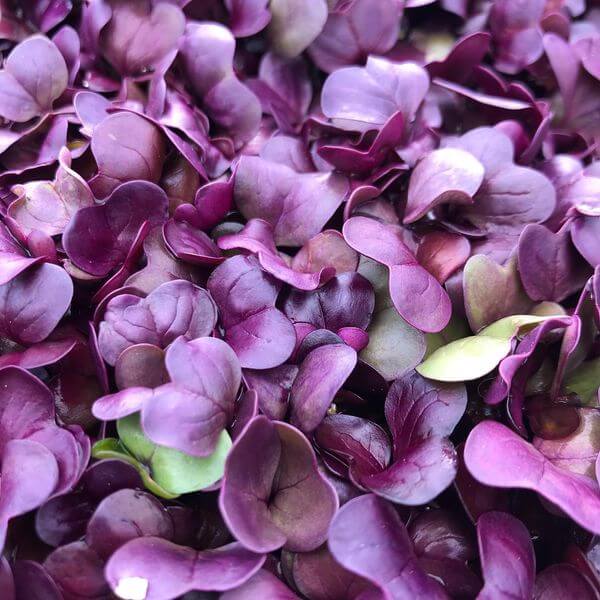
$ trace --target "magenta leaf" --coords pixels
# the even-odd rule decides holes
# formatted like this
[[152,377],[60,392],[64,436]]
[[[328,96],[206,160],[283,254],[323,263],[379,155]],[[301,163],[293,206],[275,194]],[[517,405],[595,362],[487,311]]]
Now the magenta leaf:
[[598,532],[600,528],[594,516],[600,507],[600,489],[595,481],[586,476],[574,474],[555,466],[542,454],[530,444],[501,424],[491,421],[483,421],[472,430],[465,445],[465,463],[472,475],[483,484],[495,487],[513,487],[533,490],[560,508],[576,522],[592,532]]

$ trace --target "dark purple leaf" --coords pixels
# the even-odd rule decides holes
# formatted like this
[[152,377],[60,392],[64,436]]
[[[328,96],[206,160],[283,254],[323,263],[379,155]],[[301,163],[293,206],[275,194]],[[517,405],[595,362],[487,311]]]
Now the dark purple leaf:
[[536,579],[532,598],[535,600],[551,600],[555,598],[561,598],[576,597],[582,600],[594,600],[598,597],[598,593],[588,578],[582,573],[574,567],[568,564],[556,564],[548,567],[539,573]]
[[307,439],[295,427],[279,422],[272,422],[262,415],[252,420],[234,444],[228,456],[220,494],[220,509],[229,529],[244,546],[256,552],[266,552],[282,547],[294,551],[307,551],[317,548],[327,538],[327,529],[339,503],[333,488],[318,471],[314,453]]
[[219,248],[226,250],[243,249],[256,255],[262,268],[279,280],[301,290],[313,290],[325,283],[335,274],[335,268],[328,265],[317,272],[307,273],[294,270],[278,252],[273,239],[273,229],[269,223],[261,219],[251,219],[242,230],[237,233],[221,236],[218,241]]
[[95,276],[106,276],[116,267],[122,264],[143,223],[148,222],[150,226],[161,225],[167,218],[168,201],[165,192],[154,184],[147,181],[131,181],[118,186],[110,195],[104,204],[81,209],[73,216],[65,230],[63,237],[63,245],[70,260],[79,268]]
[[541,225],[530,224],[524,229],[519,239],[518,252],[518,268],[524,288],[531,299],[537,301],[553,301],[560,302],[581,288],[589,276],[588,268],[579,256],[571,242],[569,231],[565,229],[555,233]]
[[21,344],[30,344],[44,341],[56,327],[69,307],[73,296],[73,283],[65,271],[56,265],[42,264],[29,268],[8,282],[0,286],[0,333]]

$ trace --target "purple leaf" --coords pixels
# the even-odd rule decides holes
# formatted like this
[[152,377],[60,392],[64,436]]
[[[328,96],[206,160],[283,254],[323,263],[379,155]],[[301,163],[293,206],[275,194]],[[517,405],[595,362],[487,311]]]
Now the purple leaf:
[[309,54],[319,68],[329,73],[347,65],[360,64],[371,54],[380,55],[384,54],[392,48],[398,39],[403,6],[391,0],[357,0],[349,4],[348,10],[331,12],[320,35],[309,48]]
[[228,181],[214,181],[206,184],[197,190],[194,200],[196,220],[190,223],[199,228],[205,230],[211,229],[222,221],[231,209],[233,205],[233,177]]
[[329,454],[333,455],[347,466],[353,483],[360,482],[361,474],[369,474],[378,472],[386,468],[391,458],[392,451],[390,441],[387,434],[380,426],[366,419],[345,414],[333,414],[325,417],[315,432],[315,440],[319,447]]
[[53,182],[47,181],[35,181],[12,187],[17,197],[9,206],[8,213],[19,225],[25,234],[29,234],[34,230],[42,231],[50,236],[62,234],[69,221],[80,208],[94,206],[94,198],[85,180],[71,168],[71,155],[64,147],[59,154],[59,161],[60,165]]
[[359,476],[358,480],[362,486],[391,501],[409,505],[417,505],[429,502],[453,482],[457,469],[456,451],[448,438],[461,418],[466,408],[466,390],[462,384],[454,385],[434,384],[413,372],[396,381],[389,390],[385,406],[385,415],[393,438],[393,459],[386,469]]
[[53,493],[58,495],[68,492],[75,486],[88,462],[90,450],[89,440],[83,434],[82,430],[78,427],[81,439],[86,445],[85,449],[80,443],[75,434],[67,429],[59,428],[53,424],[51,426],[40,429],[29,435],[26,439],[40,443],[52,452],[58,466],[58,479]]
[[471,431],[465,446],[465,463],[472,475],[483,484],[495,487],[521,488],[533,490],[560,508],[577,523],[590,531],[600,533],[600,528],[595,516],[600,508],[600,490],[597,483],[588,477],[574,474],[554,466],[549,460],[530,444],[501,424],[493,421],[482,421]]
[[191,548],[177,545],[165,540],[154,537],[147,537],[132,540],[117,550],[108,561],[105,572],[107,581],[114,593],[122,597],[126,595],[138,597],[142,596],[147,600],[169,600],[194,590],[201,591],[225,591],[241,585],[259,570],[265,559],[263,555],[253,553],[234,543],[213,550],[196,551]]
[[283,420],[287,414],[289,393],[294,380],[298,372],[298,367],[294,365],[284,364],[272,369],[264,370],[256,370],[244,369],[243,376],[248,388],[257,391],[259,405],[261,412],[269,418],[273,420]]
[[348,571],[338,564],[326,546],[323,546],[317,550],[306,553],[289,554],[285,552],[282,555],[282,564],[289,562],[289,574],[286,573],[288,579],[292,580],[295,588],[306,597],[321,600],[328,598],[362,598],[361,593],[372,594],[373,600],[380,598],[379,591],[363,579]]
[[0,369],[9,366],[16,366],[25,369],[32,369],[57,363],[67,355],[76,347],[77,340],[68,338],[63,340],[41,342],[33,345],[21,352],[16,352],[6,353],[0,356]]
[[19,560],[14,563],[13,568],[15,586],[17,594],[15,600],[24,600],[30,598],[39,598],[45,600],[63,600],[63,596],[59,588],[41,564],[28,560]]
[[521,432],[525,435],[525,429],[522,423],[522,417],[519,413],[517,420],[514,413],[522,409],[527,381],[532,374],[530,369],[535,370],[537,365],[532,356],[540,343],[548,333],[554,330],[568,328],[572,322],[572,317],[556,317],[545,321],[524,337],[518,344],[511,355],[501,361],[498,374],[489,387],[485,396],[485,401],[490,404],[497,404],[510,395],[512,408],[517,410],[511,410],[511,414]]
[[120,354],[127,348],[135,344],[148,343],[164,349],[180,336],[190,339],[211,335],[217,320],[217,312],[215,304],[207,291],[187,281],[175,280],[161,285],[144,298],[130,294],[122,294],[114,297],[108,302],[103,320],[99,326],[99,347],[103,357],[109,364],[115,365]]
[[70,598],[102,598],[108,595],[109,589],[104,577],[103,568],[103,561],[84,541],[78,541],[58,548],[48,555],[43,564],[45,569],[56,583],[65,597]]
[[498,598],[511,598],[522,600],[527,600],[532,597],[535,575],[535,556],[532,541],[528,530],[520,521],[508,513],[496,512],[488,512],[478,518],[477,527],[478,540],[481,560],[481,566],[485,584],[478,596],[478,600],[492,600]]
[[334,267],[337,274],[341,274],[358,269],[359,256],[345,241],[341,233],[335,230],[324,230],[306,242],[293,258],[291,264],[293,269],[304,272],[315,272],[328,266]]
[[4,224],[0,224],[0,285],[6,284],[12,279],[33,264],[40,262],[41,258],[30,258],[14,239]]
[[8,282],[0,286],[0,333],[21,344],[30,344],[44,341],[56,327],[71,304],[73,293],[73,283],[65,271],[56,265],[42,264],[27,269]]
[[323,145],[318,148],[318,155],[339,170],[350,173],[365,174],[372,171],[388,158],[390,151],[401,143],[405,128],[405,121],[402,112],[396,112],[382,125],[376,136],[368,146],[360,142],[357,146]]
[[133,466],[119,460],[103,460],[92,465],[83,475],[79,489],[67,494],[54,497],[40,507],[36,514],[35,525],[37,534],[44,543],[56,547],[78,540],[85,534],[86,526],[99,501],[120,489],[142,487],[142,482],[138,473]]
[[86,543],[101,557],[107,558],[121,546],[133,539],[146,536],[154,536],[169,540],[173,537],[173,524],[169,515],[157,499],[148,493],[127,489],[123,489],[112,494],[100,502],[88,523],[85,538]]
[[240,211],[247,220],[258,218],[267,221],[273,228],[275,245],[301,246],[319,233],[341,204],[348,192],[348,179],[342,175],[325,173],[297,173],[288,167],[256,157],[244,156],[239,161],[235,176],[234,193],[235,201]]
[[0,407],[0,454],[7,443],[14,439],[25,438],[37,430],[52,426],[54,422],[55,414],[53,399],[49,389],[35,377],[23,369],[15,367],[7,367],[0,370],[0,386],[3,391]]
[[[57,46],[63,57],[68,71],[68,82],[69,86],[73,86],[81,65],[81,44],[78,32],[67,24],[56,32],[52,39],[53,43]],[[68,1],[63,4],[68,4]]]
[[164,242],[161,228],[157,227],[150,231],[143,244],[144,252],[147,263],[145,267],[134,273],[125,281],[125,287],[133,288],[142,294],[149,294],[160,285],[167,282],[182,279],[197,283],[201,281],[205,282],[205,278],[201,278],[197,270],[191,266],[185,264],[174,258],[167,248]]
[[588,268],[580,258],[571,242],[571,237],[567,229],[554,233],[542,225],[531,224],[524,229],[519,239],[518,250],[518,267],[523,285],[529,297],[535,301],[553,301],[560,302],[581,288],[589,276]]
[[146,221],[152,226],[161,224],[166,220],[168,203],[166,193],[156,185],[146,181],[131,181],[118,186],[110,195],[104,204],[81,209],[74,215],[65,230],[63,237],[63,245],[70,260],[79,268],[93,275],[102,277],[108,275],[110,271],[122,264],[142,225]]
[[557,564],[549,566],[538,574],[535,583],[535,587],[533,591],[533,600],[551,600],[555,598],[561,598],[576,597],[582,600],[594,600],[598,597],[598,593],[591,582],[582,572],[571,565],[567,564]]
[[112,11],[110,21],[102,30],[100,37],[100,46],[103,54],[122,76],[132,76],[141,75],[150,71],[159,71],[167,69],[175,56],[179,42],[185,28],[185,18],[182,11],[170,2],[147,3],[139,0],[109,0]]
[[166,366],[174,385],[168,384],[156,389],[154,398],[146,402],[142,411],[142,425],[145,432],[154,442],[171,447],[196,456],[206,456],[212,453],[222,431],[233,418],[234,403],[241,380],[241,371],[237,357],[228,345],[218,339],[204,337],[188,342],[181,337],[171,345],[166,354]]
[[[389,290],[395,307],[403,318],[411,325],[426,332],[436,332],[442,330],[448,322],[451,312],[451,304],[448,295],[435,278],[419,264],[402,239],[401,230],[393,225],[386,224],[364,217],[353,217],[344,223],[343,234],[349,245],[362,254],[388,267],[389,271]],[[413,301],[416,297],[420,298],[418,304]]]
[[117,112],[108,116],[95,126],[92,134],[91,149],[98,167],[98,173],[90,181],[90,186],[96,197],[104,198],[108,196],[123,182],[140,179],[155,183],[159,181],[166,153],[165,143],[159,129],[146,119],[131,112]]
[[253,0],[250,2],[243,0],[224,0],[230,15],[230,27],[233,34],[237,37],[247,37],[255,34],[262,30],[271,20],[271,15],[267,7],[268,0]]
[[403,222],[406,224],[415,222],[424,216],[433,208],[441,203],[460,204],[472,204],[474,196],[482,184],[484,176],[484,167],[474,156],[464,150],[449,148],[443,148],[434,151],[429,154],[418,163],[411,175],[408,191],[406,208]]
[[[554,415],[550,412],[552,407],[546,407],[541,416],[541,427],[535,432],[538,437],[534,438],[532,443],[539,451],[557,467],[575,473],[586,475],[591,478],[595,478],[595,468],[600,447],[600,441],[594,433],[600,424],[600,415],[595,408],[581,408],[577,409],[560,405],[554,409]],[[544,418],[548,421],[548,433],[546,432]],[[530,416],[530,422],[534,420]]]
[[120,353],[115,364],[115,383],[120,390],[133,387],[141,387],[154,388],[168,382],[169,378],[165,367],[164,350],[152,344],[142,343],[130,346]]
[[328,329],[337,333],[341,328],[354,327],[366,330],[371,320],[375,303],[375,299],[372,287],[367,279],[357,273],[347,272],[332,279],[321,288],[312,292],[292,291],[286,296],[282,306],[284,312],[293,323],[309,323],[318,329]]
[[357,358],[356,352],[349,346],[342,344],[329,344],[312,350],[301,363],[299,371],[292,386],[290,394],[291,415],[290,422],[304,432],[313,431],[323,419],[335,396],[356,366]]
[[2,495],[0,499],[0,547],[4,547],[7,526],[10,519],[35,509],[48,499],[53,492],[58,481],[58,469],[56,461],[52,453],[43,445],[35,441],[19,439],[13,439],[6,444],[2,453],[2,467],[1,471],[2,485]]
[[474,202],[457,210],[458,214],[476,228],[487,233],[519,233],[523,227],[529,223],[540,223],[547,219],[554,210],[556,202],[556,193],[549,180],[541,173],[533,169],[512,164],[514,150],[510,139],[498,130],[487,127],[479,127],[458,138],[447,138],[444,143],[445,147],[462,149],[472,154],[485,168],[484,181],[474,198]]
[[269,223],[261,219],[251,219],[242,230],[237,233],[221,236],[218,240],[218,247],[224,250],[243,249],[257,255],[258,261],[263,269],[281,281],[302,290],[313,290],[325,283],[335,275],[335,268],[327,266],[317,272],[307,273],[297,271],[290,267],[277,251],[273,237],[273,229]]
[[296,337],[293,325],[274,305],[279,291],[279,285],[272,277],[261,270],[258,261],[252,257],[237,256],[229,259],[215,269],[208,280],[207,286],[219,309],[221,323],[225,331],[225,339],[237,353],[242,367],[254,369],[270,369],[283,363],[290,357],[295,345]]
[[429,88],[429,77],[426,71],[414,63],[394,63],[385,59],[370,56],[365,67],[347,67],[333,72],[327,79],[322,90],[321,102],[323,113],[332,120],[335,125],[351,131],[367,131],[380,128],[396,113],[402,113],[405,125],[412,122]]
[[8,120],[22,123],[50,111],[53,103],[63,92],[67,86],[68,80],[67,68],[63,57],[55,44],[43,35],[37,35],[28,38],[14,48],[4,63],[4,68],[0,72],[0,116]]
[[[264,112],[272,115],[281,129],[285,132],[293,132],[302,121],[308,111],[312,97],[312,87],[305,62],[302,58],[286,59],[270,52],[261,59],[258,79],[249,81],[248,84],[259,99]],[[260,154],[265,158],[264,147]]]
[[295,427],[279,422],[272,422],[263,416],[254,418],[235,442],[228,456],[220,496],[220,509],[229,529],[244,546],[256,552],[267,552],[282,547],[296,551],[308,551],[316,548],[326,539],[329,523],[338,506],[337,496],[333,488],[318,471],[314,453],[307,439]]
[[248,141],[254,136],[260,124],[261,110],[259,100],[236,76],[233,69],[233,57],[236,45],[235,39],[229,30],[220,24],[207,22],[193,23],[187,25],[180,49],[180,54],[189,83],[195,94],[202,99],[207,113],[217,124],[225,129],[231,137],[241,143]]
[[455,272],[462,267],[470,256],[471,248],[470,244],[466,237],[444,231],[434,231],[424,235],[419,244],[416,254],[416,260],[442,284]]
[[365,495],[348,502],[340,509],[331,524],[328,543],[330,551],[338,562],[346,569],[368,580],[381,589],[386,596],[392,598],[444,599],[448,597],[441,586],[420,568],[411,541],[401,520],[391,505],[374,495]]
[[145,432],[155,443],[178,449],[185,453],[197,456],[207,456],[213,452],[220,434],[233,417],[236,396],[241,380],[241,370],[237,357],[227,344],[216,338],[203,337],[188,341],[183,337],[179,337],[168,348],[165,358],[166,367],[172,382],[156,388],[133,387],[98,399],[93,406],[93,415],[102,420],[118,419],[142,410],[142,425]]
[[573,243],[579,252],[588,262],[594,268],[600,265],[600,253],[597,242],[598,236],[600,229],[600,216],[581,216],[573,220],[571,232]]
[[193,264],[213,266],[221,263],[224,259],[218,247],[207,234],[184,221],[178,221],[174,219],[169,219],[163,228],[163,234],[165,243],[171,252],[178,258],[186,262]]
[[245,583],[238,587],[221,595],[221,600],[246,600],[249,598],[268,598],[271,600],[298,600],[298,596],[291,591],[281,580],[266,569],[261,569]]
[[519,0],[508,0],[502,3],[493,6],[490,15],[490,28],[493,35],[496,47],[496,56],[495,67],[500,71],[510,74],[516,74],[522,69],[534,63],[543,54],[542,33],[540,25],[545,5],[544,0],[533,0],[526,2]]

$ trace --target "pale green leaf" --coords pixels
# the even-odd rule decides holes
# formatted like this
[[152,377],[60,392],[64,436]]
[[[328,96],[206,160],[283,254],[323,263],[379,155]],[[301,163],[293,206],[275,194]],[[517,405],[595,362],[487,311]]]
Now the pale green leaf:
[[567,393],[576,393],[584,404],[591,406],[596,406],[598,402],[598,390],[600,386],[600,357],[593,360],[587,361],[578,366],[567,378],[564,383],[564,388]]
[[493,370],[510,351],[511,347],[511,341],[487,336],[477,335],[454,341],[436,350],[420,365],[416,369],[422,376],[439,381],[450,382],[459,382],[477,379]]
[[561,315],[512,315],[501,319],[481,330],[477,335],[480,336],[492,337],[504,340],[510,340],[521,331],[525,329],[530,329],[547,319]]
[[177,495],[194,492],[209,487],[223,477],[225,461],[232,444],[229,434],[224,429],[220,434],[215,450],[211,455],[204,457],[197,457],[186,454],[178,450],[155,444],[145,436],[141,428],[138,414],[134,414],[117,421],[117,429],[122,443],[137,459],[145,465],[153,482],[168,493]]
[[441,381],[452,382],[473,380],[483,376],[492,371],[509,353],[511,349],[511,341],[517,334],[534,327],[553,316],[513,315],[499,320],[483,329],[476,335],[454,341],[439,348],[429,355],[425,361],[415,369],[425,377]]
[[116,459],[126,462],[134,467],[138,472],[144,485],[150,492],[159,497],[166,499],[172,499],[177,498],[179,494],[170,493],[157,484],[152,478],[146,467],[130,454],[119,440],[112,438],[106,438],[95,443],[92,449],[92,457],[99,459]]

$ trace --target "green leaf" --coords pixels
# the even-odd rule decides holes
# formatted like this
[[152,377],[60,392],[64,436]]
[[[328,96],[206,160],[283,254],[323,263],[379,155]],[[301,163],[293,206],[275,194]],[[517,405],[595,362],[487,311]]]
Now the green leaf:
[[473,331],[477,332],[487,325],[507,315],[528,311],[532,303],[524,291],[517,269],[517,262],[515,258],[510,259],[505,266],[501,266],[486,255],[475,255],[470,257],[464,267],[463,274],[463,283],[464,305],[468,319]]
[[161,446],[157,447],[151,465],[154,478],[161,486],[172,492],[182,494],[204,489],[219,481],[223,477],[226,458],[232,445],[232,441],[227,432],[223,430],[212,455],[205,457],[196,457],[185,454],[177,450]]
[[503,340],[510,340],[521,331],[531,329],[547,319],[561,315],[546,315],[542,316],[536,315],[512,315],[497,321],[481,330],[477,335],[482,336],[492,337]]
[[598,390],[600,386],[600,357],[593,360],[587,361],[578,366],[566,379],[564,383],[564,388],[567,393],[576,393],[584,404],[591,406],[596,406],[598,402]]
[[511,349],[511,340],[520,332],[534,327],[553,316],[513,315],[499,320],[480,331],[477,335],[454,341],[439,348],[430,354],[416,369],[422,376],[439,381],[449,382],[468,381],[477,379],[492,371],[509,353]]
[[470,332],[468,324],[464,319],[453,314],[447,326],[442,331],[435,333],[429,333],[425,334],[427,345],[427,350],[424,359],[425,359],[435,351],[439,348],[451,342],[468,336]]
[[411,368],[421,360],[425,352],[426,346],[424,334],[407,323],[398,313],[395,307],[391,306],[375,312],[367,332],[369,336],[369,344],[360,352],[360,358],[373,367],[388,381],[392,381]]
[[415,368],[423,376],[435,380],[447,382],[459,382],[477,379],[493,370],[503,358],[507,356],[511,348],[511,341],[486,336],[478,335],[457,340],[446,345],[433,352],[423,363]]
[[145,436],[141,428],[138,414],[134,414],[117,421],[117,430],[123,444],[135,457],[145,465],[153,482],[168,493],[176,495],[194,492],[209,487],[223,477],[225,461],[232,444],[231,439],[225,429],[221,433],[214,452],[208,457],[195,457],[174,449],[155,444]]
[[166,490],[156,483],[152,478],[146,467],[130,454],[119,440],[112,438],[106,438],[95,443],[92,449],[92,457],[99,459],[115,459],[124,461],[133,466],[138,472],[146,488],[152,493],[159,497],[166,499],[172,499],[177,498],[179,494],[174,494]]
[[126,447],[130,453],[134,455],[138,460],[144,463],[149,463],[156,449],[157,445],[146,437],[141,428],[139,412],[117,420],[116,426],[117,432],[121,441]]

